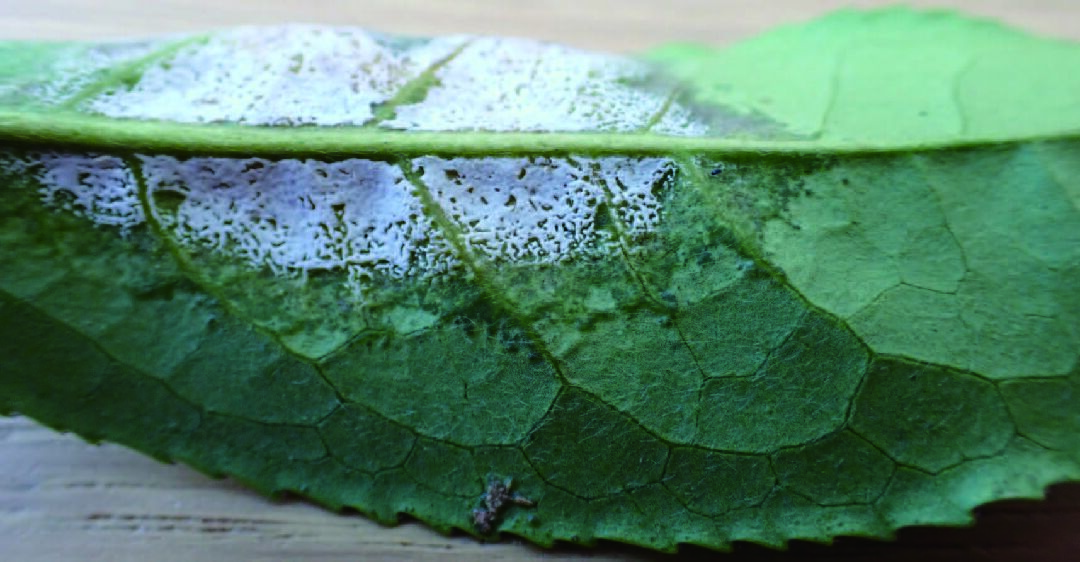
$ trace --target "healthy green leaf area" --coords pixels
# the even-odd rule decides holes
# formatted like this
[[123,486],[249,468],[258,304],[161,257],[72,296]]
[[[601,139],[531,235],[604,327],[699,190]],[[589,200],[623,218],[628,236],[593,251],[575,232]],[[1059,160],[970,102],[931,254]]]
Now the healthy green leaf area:
[[724,49],[677,46],[630,60],[521,39],[466,37],[406,39],[347,29],[286,25],[132,43],[88,44],[0,43],[0,410],[240,480],[268,493],[293,491],[334,509],[348,506],[387,524],[408,513],[444,533],[456,528],[486,539],[507,532],[543,545],[611,539],[669,551],[686,542],[723,549],[738,539],[783,547],[790,538],[828,541],[836,535],[889,536],[902,525],[969,523],[973,506],[1001,498],[1039,497],[1049,483],[1080,479],[1080,48],[952,14],[895,10],[843,12]]

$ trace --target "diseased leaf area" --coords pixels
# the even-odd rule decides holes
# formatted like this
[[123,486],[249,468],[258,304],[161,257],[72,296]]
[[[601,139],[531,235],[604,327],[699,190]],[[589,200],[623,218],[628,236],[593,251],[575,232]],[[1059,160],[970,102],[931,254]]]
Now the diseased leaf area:
[[[441,180],[468,186],[505,168],[500,158],[383,163],[422,203],[420,212],[455,263],[439,278],[395,278],[390,270],[369,269],[367,298],[342,299],[349,273],[340,268],[289,277],[232,257],[240,242],[208,248],[178,227],[187,196],[155,197],[154,179],[131,157],[145,220],[127,227],[91,227],[84,207],[60,213],[43,204],[36,173],[7,176],[0,211],[0,403],[6,412],[20,412],[94,440],[106,439],[240,480],[266,492],[296,491],[334,509],[349,505],[385,523],[407,513],[439,529],[499,530],[542,543],[614,539],[667,550],[682,542],[721,547],[737,539],[779,545],[792,538],[827,539],[838,534],[886,536],[901,525],[966,522],[974,505],[1001,497],[1038,495],[1047,483],[1080,476],[1080,421],[1075,406],[1080,308],[1073,289],[1080,278],[1077,141],[875,156],[706,158],[685,153],[649,180],[663,215],[654,230],[639,232],[612,179],[590,204],[595,251],[572,254],[558,262],[500,260],[440,194]],[[503,490],[496,518],[477,526],[492,489]],[[601,170],[581,164],[560,173]]]
[[1080,146],[1076,130],[1080,48],[948,14],[894,10],[840,14],[724,49],[673,47],[648,54],[656,64],[520,39],[457,37],[405,40],[358,30],[300,26],[247,28],[163,41],[90,45],[0,43],[0,410],[240,480],[266,493],[296,492],[334,509],[349,507],[389,524],[407,513],[444,532],[459,529],[485,539],[509,532],[542,545],[611,539],[670,551],[687,542],[721,549],[740,539],[782,547],[791,539],[829,540],[836,535],[889,536],[904,525],[966,523],[978,504],[1007,497],[1040,497],[1047,484],[1080,478]]

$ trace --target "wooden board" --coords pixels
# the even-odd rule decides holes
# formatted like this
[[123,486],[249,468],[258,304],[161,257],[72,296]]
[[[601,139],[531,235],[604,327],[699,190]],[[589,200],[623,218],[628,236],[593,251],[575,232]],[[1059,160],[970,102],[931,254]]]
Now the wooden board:
[[[355,514],[340,516],[296,499],[269,500],[228,481],[213,480],[182,466],[163,465],[115,445],[93,446],[42,428],[23,418],[0,418],[0,561],[93,561],[305,560],[481,560],[485,561],[564,560],[620,561],[655,560],[868,560],[929,562],[951,560],[1080,560],[1080,484],[1052,487],[1048,500],[1000,502],[979,510],[975,527],[958,529],[905,528],[895,543],[840,538],[834,546],[795,543],[787,554],[741,543],[730,556],[690,547],[675,558],[610,543],[594,549],[564,547],[548,552],[515,541],[484,545],[465,537],[444,537],[414,522],[387,529]],[[693,40],[723,45],[783,22],[801,21],[847,3],[862,6],[886,4],[878,1],[718,0],[458,0],[454,1],[382,0],[351,2],[325,0],[0,0],[0,39],[31,38],[65,39],[147,35],[250,23],[298,21],[363,26],[392,32],[422,34],[465,32],[538,37],[589,48],[628,52],[670,40]],[[1003,19],[1033,31],[1080,40],[1080,3],[1074,0],[956,1],[911,3],[946,6]]]
[[[630,52],[671,40],[724,44],[758,33],[777,24],[802,21],[843,6],[871,7],[896,3],[890,0],[373,0],[350,2],[337,0],[0,0],[0,38],[82,39],[148,35],[152,33],[194,31],[234,25],[296,22],[356,25],[389,32],[428,35],[462,32],[535,37],[588,48]],[[908,0],[907,5],[958,8],[970,13],[1001,19],[1033,31],[1056,36],[1080,38],[1080,3],[1075,0]]]

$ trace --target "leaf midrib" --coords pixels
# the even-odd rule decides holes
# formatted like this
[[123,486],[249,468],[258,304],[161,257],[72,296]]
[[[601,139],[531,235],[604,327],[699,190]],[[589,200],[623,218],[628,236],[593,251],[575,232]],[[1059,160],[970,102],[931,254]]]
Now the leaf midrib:
[[435,132],[376,130],[347,126],[258,127],[233,124],[194,124],[159,121],[121,119],[70,112],[31,112],[0,108],[0,144],[117,153],[150,153],[243,156],[335,158],[368,157],[387,159],[403,156],[502,156],[525,155],[669,155],[673,153],[692,153],[708,156],[738,155],[859,154],[924,151],[1058,140],[1080,140],[1080,130],[1065,133],[1004,138],[976,138],[949,142],[883,143],[807,140],[771,140],[707,137],[676,137],[649,133],[511,132]]

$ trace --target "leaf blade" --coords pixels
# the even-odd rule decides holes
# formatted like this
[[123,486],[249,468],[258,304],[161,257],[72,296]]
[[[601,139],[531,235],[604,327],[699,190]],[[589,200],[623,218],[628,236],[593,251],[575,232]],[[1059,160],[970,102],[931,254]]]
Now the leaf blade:
[[[1071,289],[1080,276],[1077,141],[1050,121],[967,134],[946,120],[940,129],[881,131],[882,121],[866,118],[872,139],[843,136],[862,109],[841,100],[818,139],[779,134],[788,117],[745,118],[725,104],[698,115],[718,138],[631,133],[420,132],[132,121],[80,114],[9,111],[0,116],[6,156],[0,203],[0,334],[0,411],[25,411],[49,423],[240,479],[265,492],[295,491],[331,507],[352,506],[385,523],[409,513],[439,530],[478,533],[476,514],[492,481],[508,478],[531,503],[498,512],[498,528],[538,542],[618,540],[669,551],[683,541],[722,549],[737,539],[782,546],[792,538],[828,540],[837,533],[887,537],[901,524],[963,524],[978,503],[1008,496],[1039,496],[1049,482],[1080,478],[1072,388],[1079,379],[1080,303]],[[875,33],[894,20],[898,37],[938,32],[920,16],[888,11],[785,33],[799,35],[881,18],[858,33]],[[943,19],[963,32],[1001,38],[1000,29]],[[659,122],[666,93],[649,102],[644,121]],[[887,95],[881,115],[895,114]]]

